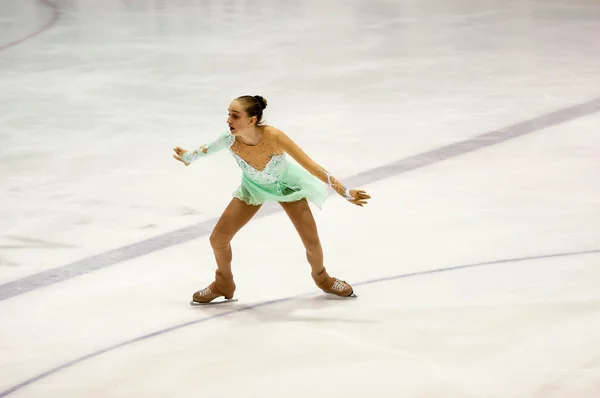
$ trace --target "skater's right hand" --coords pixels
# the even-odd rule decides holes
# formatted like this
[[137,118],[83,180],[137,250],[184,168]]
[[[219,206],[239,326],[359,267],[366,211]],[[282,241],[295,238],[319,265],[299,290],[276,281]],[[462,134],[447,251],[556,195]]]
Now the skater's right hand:
[[183,163],[184,163],[185,166],[189,166],[189,163],[186,163],[181,157],[188,152],[188,151],[180,147],[176,147],[173,149],[175,153],[173,156],[175,159]]

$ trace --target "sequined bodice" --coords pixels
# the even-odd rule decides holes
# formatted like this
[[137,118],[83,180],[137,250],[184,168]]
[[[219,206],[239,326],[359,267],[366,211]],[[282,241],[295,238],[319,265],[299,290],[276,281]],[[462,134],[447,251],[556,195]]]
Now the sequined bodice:
[[231,151],[239,166],[247,177],[256,182],[262,184],[269,184],[278,181],[284,175],[287,168],[287,161],[284,154],[276,155],[272,156],[263,170],[258,170],[251,165],[234,152]]
[[278,148],[274,140],[265,134],[257,145],[247,145],[235,139],[233,135],[227,137],[229,150],[245,175],[252,180],[260,184],[268,184],[277,182],[285,173],[287,169],[287,160],[284,153]]

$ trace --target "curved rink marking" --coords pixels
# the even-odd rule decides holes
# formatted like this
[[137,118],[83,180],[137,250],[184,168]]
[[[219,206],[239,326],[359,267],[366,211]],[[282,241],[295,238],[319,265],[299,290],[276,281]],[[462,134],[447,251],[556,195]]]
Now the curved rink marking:
[[37,2],[44,4],[52,10],[52,16],[50,20],[45,24],[37,30],[24,37],[5,44],[0,44],[0,52],[8,49],[29,40],[34,38],[44,33],[54,26],[59,19],[60,12],[58,6],[48,0],[37,0]]
[[[5,397],[37,382],[71,367],[109,352],[158,336],[190,326],[199,324],[214,320],[230,315],[240,313],[267,306],[289,301],[300,298],[314,295],[314,293],[306,293],[273,300],[265,301],[243,307],[237,308],[204,318],[179,324],[131,339],[85,355],[39,374],[16,385],[0,393],[0,398]],[[543,259],[578,256],[589,254],[596,254],[600,253],[600,249],[586,251],[568,252],[541,255],[537,256],[514,258],[483,262],[409,273],[386,277],[378,278],[357,283],[353,283],[353,286],[361,286],[378,283],[414,277],[494,265],[507,264]]]

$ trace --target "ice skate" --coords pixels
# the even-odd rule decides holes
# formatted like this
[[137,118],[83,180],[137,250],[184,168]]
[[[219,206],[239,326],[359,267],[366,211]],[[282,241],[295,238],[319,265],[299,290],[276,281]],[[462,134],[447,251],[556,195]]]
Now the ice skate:
[[330,276],[329,276],[325,268],[322,271],[315,275],[312,275],[314,281],[316,285],[326,293],[333,294],[337,296],[344,297],[356,297],[356,295],[354,294],[352,286],[346,282]]
[[[215,281],[205,288],[194,293],[190,305],[199,305],[213,303],[213,304],[235,301],[233,297],[236,287],[232,277],[226,278],[221,275],[217,269]],[[217,301],[215,302],[214,300],[221,297],[225,300]]]

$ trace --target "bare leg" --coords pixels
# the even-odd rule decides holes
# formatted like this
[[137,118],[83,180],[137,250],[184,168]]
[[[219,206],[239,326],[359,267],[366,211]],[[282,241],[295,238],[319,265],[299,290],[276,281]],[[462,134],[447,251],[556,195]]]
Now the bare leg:
[[232,252],[230,243],[233,238],[242,227],[248,223],[261,207],[248,204],[234,197],[219,219],[210,237],[210,243],[212,247],[218,268],[222,275],[226,277],[232,277],[231,263],[232,261]]
[[316,224],[308,203],[304,199],[299,201],[286,203],[282,202],[280,203],[283,208],[292,222],[302,241],[306,250],[306,256],[312,270],[314,276],[324,269],[323,252]]
[[280,203],[283,208],[294,225],[306,249],[306,256],[311,268],[311,274],[318,287],[327,292],[342,296],[348,296],[352,294],[353,290],[349,284],[336,278],[329,276],[324,266],[323,257],[323,251],[318,233],[317,226],[307,201],[304,199],[296,202]]
[[227,298],[232,298],[236,288],[233,279],[233,275],[231,267],[232,257],[232,251],[230,243],[233,238],[242,227],[248,223],[261,207],[247,204],[237,198],[233,198],[219,219],[210,237],[210,242],[215,258],[217,265],[217,269],[215,275],[215,281],[206,288],[194,294],[193,300],[202,303],[209,302],[218,297],[223,296]]

